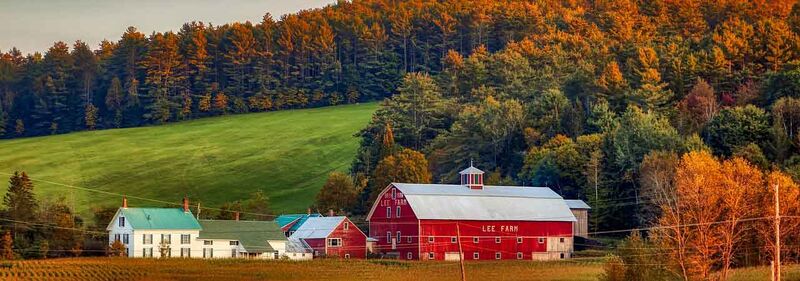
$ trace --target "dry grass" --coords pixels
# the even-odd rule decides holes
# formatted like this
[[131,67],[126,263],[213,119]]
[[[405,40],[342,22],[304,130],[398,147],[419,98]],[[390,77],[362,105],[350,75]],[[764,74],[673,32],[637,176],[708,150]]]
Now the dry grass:
[[[453,280],[460,280],[459,263],[439,262],[406,262],[367,260],[317,260],[306,262],[242,260],[224,260],[172,259],[166,260],[146,259],[98,258],[79,258],[75,259],[64,259],[4,262],[0,268],[0,279],[5,280],[21,279],[58,280],[307,280]],[[603,268],[597,263],[562,262],[530,262],[505,261],[501,262],[466,262],[468,280],[595,280]]]

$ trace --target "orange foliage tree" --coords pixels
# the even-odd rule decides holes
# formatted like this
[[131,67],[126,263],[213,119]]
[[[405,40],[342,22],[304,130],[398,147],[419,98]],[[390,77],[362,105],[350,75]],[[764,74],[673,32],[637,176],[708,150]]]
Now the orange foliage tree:
[[393,182],[416,183],[430,183],[432,179],[427,160],[424,154],[410,149],[405,148],[394,154],[388,156],[379,162],[376,167],[372,181],[373,190],[370,195],[370,202],[374,201],[377,196],[384,187]]

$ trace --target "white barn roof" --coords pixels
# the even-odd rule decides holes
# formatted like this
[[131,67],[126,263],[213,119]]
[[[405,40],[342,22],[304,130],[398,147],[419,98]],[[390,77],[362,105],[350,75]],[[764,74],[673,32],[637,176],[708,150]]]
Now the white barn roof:
[[404,194],[405,198],[412,208],[418,219],[457,220],[499,220],[522,221],[577,221],[563,198],[546,187],[486,186],[482,189],[471,189],[461,185],[391,183]]
[[565,200],[566,204],[568,205],[570,209],[591,209],[591,207],[583,201],[581,200]]
[[328,237],[345,218],[344,216],[337,216],[333,217],[310,217],[290,236],[289,240],[324,238]]

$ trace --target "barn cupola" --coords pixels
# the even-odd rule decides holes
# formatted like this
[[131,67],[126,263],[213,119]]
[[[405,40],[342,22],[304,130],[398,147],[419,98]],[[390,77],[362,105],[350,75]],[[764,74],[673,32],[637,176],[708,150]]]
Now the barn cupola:
[[461,185],[466,186],[471,189],[483,189],[484,185],[483,180],[484,172],[476,168],[470,162],[470,167],[467,168],[459,172],[461,181]]

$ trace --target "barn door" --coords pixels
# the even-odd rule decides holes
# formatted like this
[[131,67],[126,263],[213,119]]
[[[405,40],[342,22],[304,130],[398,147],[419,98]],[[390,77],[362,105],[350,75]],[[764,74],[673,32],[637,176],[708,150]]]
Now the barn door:
[[393,237],[391,240],[392,246],[392,250],[396,250],[397,248],[397,242],[396,237]]

